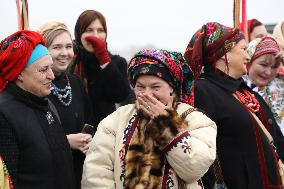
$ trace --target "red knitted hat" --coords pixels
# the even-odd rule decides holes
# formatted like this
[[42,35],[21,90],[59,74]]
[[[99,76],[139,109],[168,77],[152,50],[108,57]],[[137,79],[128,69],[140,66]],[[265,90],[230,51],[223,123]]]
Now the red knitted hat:
[[267,36],[259,39],[256,39],[252,41],[248,44],[248,46],[246,50],[251,57],[251,62],[258,58],[259,57],[266,54],[276,54],[280,52],[280,49],[277,43],[274,38]]
[[8,82],[15,81],[24,68],[28,61],[32,52],[36,45],[40,43],[45,45],[42,37],[39,33],[32,31],[26,30],[22,30],[13,34],[1,41],[0,46],[0,91],[4,90]]

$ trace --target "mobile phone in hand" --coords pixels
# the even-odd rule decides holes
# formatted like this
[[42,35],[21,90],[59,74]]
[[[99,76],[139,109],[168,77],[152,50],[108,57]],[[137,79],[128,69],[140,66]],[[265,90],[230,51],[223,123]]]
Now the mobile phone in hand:
[[91,134],[93,137],[94,133],[94,126],[93,126],[89,124],[85,123],[81,131],[81,133]]

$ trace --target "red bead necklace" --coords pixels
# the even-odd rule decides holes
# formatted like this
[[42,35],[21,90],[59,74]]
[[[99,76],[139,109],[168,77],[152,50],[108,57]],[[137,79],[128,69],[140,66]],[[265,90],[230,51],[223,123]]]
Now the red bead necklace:
[[243,93],[242,93],[238,91],[235,92],[237,93],[235,93],[237,97],[240,101],[241,102],[246,106],[246,108],[253,112],[258,112],[260,107],[260,105],[258,101],[255,97],[254,94],[250,93],[248,90],[244,89],[243,88]]

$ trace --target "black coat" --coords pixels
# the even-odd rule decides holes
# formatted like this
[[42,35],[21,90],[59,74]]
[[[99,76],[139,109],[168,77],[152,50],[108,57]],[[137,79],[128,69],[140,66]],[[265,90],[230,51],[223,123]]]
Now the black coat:
[[[24,91],[13,84],[9,84],[6,90],[0,93],[0,154],[7,166],[8,171],[11,176],[15,189],[74,189],[74,176],[72,160],[72,156],[69,144],[61,126],[56,116],[49,107],[47,99],[38,97]],[[49,119],[46,118],[49,114]]]
[[[62,104],[59,100],[59,98],[52,93],[48,96],[49,100],[53,103],[59,115],[64,131],[66,135],[80,133],[85,123],[94,124],[93,114],[92,111],[89,99],[88,98],[84,91],[83,85],[81,81],[78,77],[71,74],[67,74],[69,79],[72,92],[72,99],[70,105],[66,106]],[[76,188],[79,189],[81,188],[81,184],[82,172],[85,155],[81,151],[77,150],[72,150],[75,174],[76,178]],[[60,89],[64,89],[67,85],[66,78],[66,74],[64,73],[59,76],[56,76],[53,82],[54,85]],[[67,96],[67,99],[63,101],[67,103],[71,96]],[[92,132],[88,134],[93,134]]]
[[[266,136],[259,127],[254,128],[253,123],[250,117],[250,114],[243,104],[242,104],[231,94],[242,88],[246,89],[253,93],[246,85],[242,79],[236,80],[223,74],[213,73],[212,72],[203,74],[200,79],[196,81],[194,94],[195,102],[195,106],[205,112],[217,125],[217,151],[224,179],[226,184],[229,189],[264,189],[262,174],[268,179],[268,183],[279,188],[277,185],[278,171],[273,153],[273,150],[269,144]],[[277,145],[280,156],[283,160],[284,140],[280,130],[275,121],[269,108],[260,96],[255,94],[268,119],[269,127],[269,131],[273,137]],[[211,189],[214,182],[214,179],[211,168],[209,172],[203,178],[206,188]],[[261,170],[261,161],[257,149],[257,145],[262,145],[262,150],[260,153],[264,155],[266,172]],[[260,140],[258,143],[256,137],[256,132],[260,133]]]
[[111,61],[104,69],[101,68],[96,57],[91,53],[89,53],[84,50],[80,49],[74,63],[71,67],[71,73],[75,65],[83,64],[82,76],[85,85],[87,82],[87,87],[88,95],[91,101],[94,114],[95,123],[96,125],[104,118],[111,113],[116,109],[115,104],[120,102],[126,99],[130,94],[130,86],[127,77],[127,64],[126,60],[118,55],[110,55]]

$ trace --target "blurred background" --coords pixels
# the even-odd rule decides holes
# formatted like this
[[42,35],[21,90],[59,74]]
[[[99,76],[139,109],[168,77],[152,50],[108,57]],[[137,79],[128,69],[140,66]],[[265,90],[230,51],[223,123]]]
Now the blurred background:
[[[233,26],[233,0],[201,0],[197,1],[187,0],[145,0],[141,1],[135,0],[50,0],[46,1],[42,0],[28,0],[30,30],[36,30],[44,23],[50,21],[59,21],[65,23],[73,34],[76,19],[85,9],[94,9],[99,11],[106,17],[108,30],[108,36],[107,40],[110,51],[115,54],[119,54],[128,59],[139,49],[147,47],[153,47],[184,52],[186,46],[194,32],[207,22],[216,21],[228,26]],[[268,31],[272,31],[275,24],[284,19],[284,0],[247,0],[247,19],[256,18],[267,26]],[[17,19],[16,0],[1,0],[0,13],[1,17],[0,22],[1,27],[0,38],[1,40],[16,31],[18,26]]]

